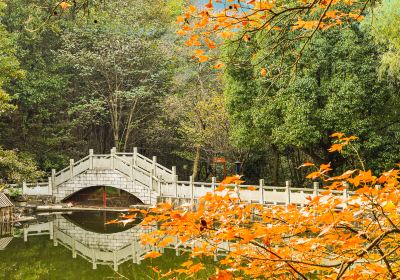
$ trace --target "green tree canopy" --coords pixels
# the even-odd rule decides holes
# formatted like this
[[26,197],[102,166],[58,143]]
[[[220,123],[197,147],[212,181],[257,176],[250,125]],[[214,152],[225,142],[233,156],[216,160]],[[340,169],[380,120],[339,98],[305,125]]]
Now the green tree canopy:
[[[305,155],[302,160],[309,158],[316,162],[331,162],[341,167],[345,162],[343,157],[333,156],[325,151],[331,146],[330,134],[336,131],[340,131],[360,137],[363,158],[369,163],[369,167],[389,168],[398,158],[399,144],[399,115],[397,111],[399,90],[390,80],[378,80],[379,53],[376,46],[365,32],[361,31],[357,24],[344,29],[333,29],[319,33],[304,53],[295,77],[280,75],[277,80],[277,74],[293,61],[272,59],[264,60],[262,64],[252,65],[249,56],[256,60],[267,55],[262,47],[267,42],[261,37],[237,49],[237,45],[232,45],[227,48],[228,57],[232,57],[233,52],[240,53],[240,60],[228,62],[226,76],[226,94],[228,98],[228,107],[233,119],[235,139],[239,145],[269,146],[285,154],[293,148]],[[272,73],[260,77],[260,71],[266,64]]]
[[395,0],[384,0],[376,6],[369,15],[363,25],[369,30],[378,44],[380,44],[384,51],[381,55],[381,67],[380,69],[381,73],[387,73],[388,75],[398,77],[400,70],[400,2]]
[[[5,89],[8,83],[9,83],[15,79],[23,77],[24,73],[20,68],[18,60],[15,55],[16,50],[14,46],[13,41],[12,35],[8,33],[3,23],[0,21],[0,115],[6,111],[16,108],[10,104],[11,98]],[[4,2],[0,0],[0,20],[4,15],[4,10],[6,6]]]

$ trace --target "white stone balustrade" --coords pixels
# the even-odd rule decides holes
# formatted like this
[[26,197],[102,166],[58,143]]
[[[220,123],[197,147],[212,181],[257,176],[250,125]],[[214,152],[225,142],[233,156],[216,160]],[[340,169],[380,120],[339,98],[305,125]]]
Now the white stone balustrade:
[[[178,181],[175,167],[168,169],[157,162],[157,156],[150,159],[141,155],[135,147],[132,153],[118,153],[114,147],[109,154],[94,154],[93,149],[89,150],[89,155],[75,162],[72,158],[69,166],[57,172],[52,169],[52,175],[47,182],[39,183],[22,183],[22,193],[28,195],[49,195],[55,197],[57,202],[61,201],[74,193],[85,188],[95,186],[109,186],[124,190],[139,198],[144,204],[155,204],[160,198],[183,198],[194,200],[217,188],[219,185],[213,177],[211,182],[194,182],[191,178],[187,181]],[[265,185],[264,180],[260,180],[259,184],[254,186],[242,185],[237,191],[242,200],[251,203],[286,205],[292,203],[303,206],[308,202],[307,198],[315,196],[325,190],[317,188],[319,183],[315,182],[313,188],[293,188],[288,180],[285,186],[271,186]],[[346,190],[333,192],[336,195],[347,197],[352,194]],[[227,187],[238,188],[234,184]]]

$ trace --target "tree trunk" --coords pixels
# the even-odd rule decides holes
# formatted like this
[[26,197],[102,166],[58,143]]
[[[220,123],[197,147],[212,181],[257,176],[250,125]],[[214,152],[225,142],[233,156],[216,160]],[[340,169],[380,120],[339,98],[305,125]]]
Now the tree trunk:
[[197,146],[196,147],[196,153],[195,158],[193,164],[192,177],[194,181],[196,181],[198,177],[199,171],[200,160],[201,152],[201,146],[199,145]]
[[136,97],[135,100],[129,111],[129,116],[126,122],[124,129],[123,135],[124,137],[123,152],[126,152],[127,150],[128,145],[131,133],[132,133],[133,127],[132,121],[136,108],[137,102],[138,104],[138,100]]
[[113,134],[114,146],[119,150],[120,143],[120,139],[119,134],[120,134],[119,125],[119,117],[117,108],[117,104],[111,97],[110,104],[110,109],[111,125]]
[[275,149],[273,149],[273,153],[272,168],[271,173],[272,171],[272,182],[274,186],[278,185],[279,177],[279,171],[280,157],[279,152]]

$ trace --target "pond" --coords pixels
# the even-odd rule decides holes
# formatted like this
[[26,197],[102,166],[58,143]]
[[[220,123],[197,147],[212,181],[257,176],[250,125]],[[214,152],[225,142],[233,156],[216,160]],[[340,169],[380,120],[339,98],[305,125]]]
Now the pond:
[[[43,215],[37,216],[38,222],[27,224],[20,227],[14,227],[11,234],[0,237],[0,279],[36,280],[51,279],[157,279],[157,274],[152,270],[151,266],[157,266],[164,272],[178,267],[189,258],[182,250],[166,249],[162,257],[154,259],[139,260],[147,253],[155,248],[141,246],[138,240],[141,234],[150,230],[142,227],[139,220],[125,226],[121,224],[114,224],[106,225],[104,222],[117,218],[120,213],[112,212],[95,212],[75,212],[52,215]],[[207,279],[209,274],[207,270],[196,279]]]

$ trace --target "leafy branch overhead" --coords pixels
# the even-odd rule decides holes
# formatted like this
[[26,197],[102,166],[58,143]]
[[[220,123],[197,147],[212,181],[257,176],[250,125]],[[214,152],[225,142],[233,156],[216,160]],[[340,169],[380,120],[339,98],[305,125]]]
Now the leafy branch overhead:
[[370,0],[318,0],[285,1],[253,0],[242,1],[232,0],[225,1],[219,0],[211,0],[200,9],[195,6],[189,6],[183,15],[177,17],[177,21],[180,25],[179,35],[187,37],[186,45],[195,48],[194,53],[202,63],[209,58],[203,53],[201,48],[213,49],[222,44],[224,40],[230,40],[244,45],[258,37],[268,37],[269,41],[264,47],[272,53],[282,52],[297,57],[296,66],[305,48],[317,31],[324,30],[363,19],[363,13]]

